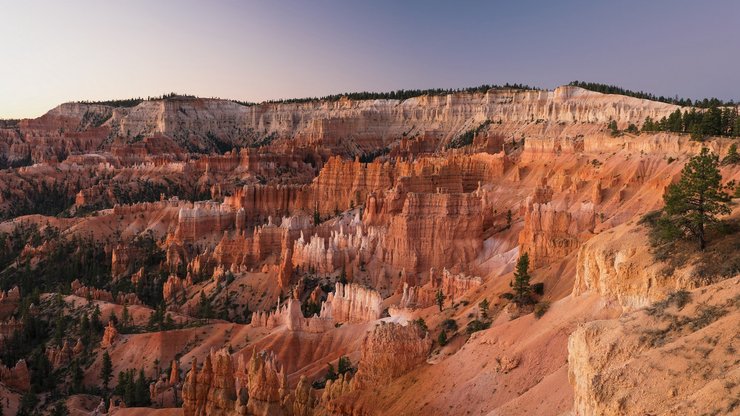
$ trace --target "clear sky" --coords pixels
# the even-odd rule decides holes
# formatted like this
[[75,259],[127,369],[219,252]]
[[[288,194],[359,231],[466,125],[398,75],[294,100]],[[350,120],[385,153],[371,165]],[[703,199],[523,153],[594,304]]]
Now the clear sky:
[[254,101],[366,90],[383,91],[398,89],[471,86],[487,83],[520,82],[549,89],[576,79],[610,83],[667,96],[740,98],[740,1],[730,0],[580,0],[455,1],[301,0],[291,1],[93,0],[0,0],[0,118],[36,117],[64,101],[155,96],[172,92]]

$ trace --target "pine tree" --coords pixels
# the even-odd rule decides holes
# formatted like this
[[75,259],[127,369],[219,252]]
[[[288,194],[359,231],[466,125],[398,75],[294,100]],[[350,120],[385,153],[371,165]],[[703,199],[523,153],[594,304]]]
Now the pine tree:
[[514,300],[517,304],[521,305],[529,303],[531,300],[531,287],[529,282],[531,277],[528,272],[529,260],[528,253],[525,252],[519,257],[514,274],[514,280],[510,283],[510,287],[514,290]]
[[325,379],[328,380],[336,380],[338,377],[333,365],[330,362],[326,365],[328,366],[326,376],[325,374]]
[[130,317],[127,305],[124,304],[121,317],[121,325],[120,330],[122,333],[128,331],[128,327],[130,319]]
[[348,357],[344,356],[341,356],[338,362],[338,374],[345,374],[345,373],[353,371],[353,369],[351,361]]
[[479,309],[481,314],[481,318],[484,320],[488,320],[489,319],[488,314],[489,302],[485,297],[479,304]]
[[76,359],[72,366],[72,388],[75,393],[82,393],[84,388],[83,381],[84,383],[84,373],[78,361]]
[[103,382],[103,386],[105,391],[109,390],[108,389],[109,382],[112,377],[112,362],[109,354],[106,350],[103,355],[102,362],[101,372],[100,376]]
[[102,332],[104,328],[101,319],[101,311],[99,305],[96,304],[93,312],[91,316],[91,328],[94,332],[98,333]]
[[682,115],[680,109],[676,109],[675,112],[671,113],[668,118],[666,122],[666,130],[673,132],[682,132]]
[[616,122],[615,120],[611,120],[608,124],[608,127],[612,136],[617,136],[619,133],[618,127]]
[[683,232],[697,239],[701,250],[706,248],[706,226],[718,221],[717,215],[728,214],[730,210],[727,204],[730,198],[727,194],[723,192],[721,182],[722,178],[719,169],[719,157],[703,147],[701,153],[691,158],[689,162],[683,168],[681,178],[678,183],[669,186],[664,195],[665,206],[664,211],[669,222]]
[[740,163],[740,156],[737,151],[737,144],[733,143],[730,147],[726,156],[722,160],[722,165],[732,165]]
[[654,122],[651,117],[646,117],[646,118],[642,126],[642,131],[647,132],[651,132],[656,130],[656,127]]
[[135,383],[134,396],[134,401],[137,406],[147,406],[151,403],[148,385],[148,382],[145,377],[143,369],[140,369],[139,372],[138,377]]
[[506,218],[507,224],[507,229],[511,227],[512,223],[512,212],[510,208],[509,210],[507,210]]
[[435,298],[437,304],[440,312],[444,309],[443,308],[445,297],[442,291],[440,290],[439,289],[436,293]]
[[440,346],[445,346],[447,343],[448,342],[446,333],[444,329],[440,332],[440,333],[438,337],[438,342]]

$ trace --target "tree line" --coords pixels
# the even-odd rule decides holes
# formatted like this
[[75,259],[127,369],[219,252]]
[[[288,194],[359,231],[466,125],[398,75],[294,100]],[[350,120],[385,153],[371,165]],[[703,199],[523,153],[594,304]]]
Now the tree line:
[[705,108],[725,106],[732,106],[736,104],[732,100],[725,102],[716,98],[706,98],[694,101],[685,98],[673,97],[657,96],[651,93],[640,91],[634,91],[613,85],[591,82],[576,81],[569,82],[568,86],[574,86],[589,90],[606,94],[615,94],[656,101],[682,106],[693,106],[701,108]]
[[650,132],[661,131],[665,131],[681,133],[690,133],[692,138],[699,139],[708,136],[728,136],[735,137],[740,136],[740,118],[737,107],[727,107],[721,108],[717,106],[713,106],[700,112],[694,108],[683,112],[679,109],[677,109],[667,117],[664,117],[657,121],[652,120],[652,118],[647,117],[642,126],[642,131]]
[[507,83],[503,85],[487,84],[473,87],[450,89],[437,88],[433,89],[403,89],[387,92],[370,92],[366,91],[328,95],[321,97],[313,97],[297,98],[273,100],[265,101],[265,103],[302,103],[320,101],[337,101],[343,98],[354,100],[387,99],[405,100],[411,98],[422,96],[440,96],[455,93],[484,93],[490,90],[510,89],[525,90],[539,90],[539,88],[517,83],[511,84]]

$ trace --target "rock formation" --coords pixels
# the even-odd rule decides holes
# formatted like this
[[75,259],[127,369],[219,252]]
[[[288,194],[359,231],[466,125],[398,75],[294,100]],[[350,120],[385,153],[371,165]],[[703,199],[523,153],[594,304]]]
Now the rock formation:
[[315,333],[323,332],[333,327],[333,320],[323,317],[313,317],[305,318],[302,313],[300,301],[290,298],[283,304],[278,303],[275,311],[269,311],[265,312],[259,311],[253,313],[250,325],[255,328],[262,327],[271,329],[282,326],[291,331],[299,331]]
[[734,399],[740,392],[738,384],[721,381],[739,377],[733,345],[737,326],[738,277],[697,291],[676,293],[646,309],[634,312],[618,320],[593,321],[580,327],[570,336],[568,350],[569,378],[574,390],[574,410],[576,415],[633,415],[673,413],[678,414],[700,414],[707,410],[722,414],[730,414],[736,406]]
[[71,284],[72,293],[77,296],[87,299],[121,304],[136,305],[143,304],[134,293],[127,293],[119,292],[114,300],[112,293],[108,291],[100,289],[87,287],[78,280],[74,280]]
[[404,283],[401,300],[399,306],[402,308],[422,308],[430,306],[436,303],[436,298],[438,291],[441,291],[445,299],[453,303],[469,291],[479,287],[482,283],[482,279],[477,276],[469,276],[462,273],[454,274],[445,268],[442,273],[438,273],[432,268],[429,273],[430,279],[428,284],[421,286],[411,286],[407,283]]
[[320,316],[324,319],[330,319],[338,323],[348,322],[350,323],[374,321],[380,318],[382,313],[382,299],[379,293],[371,289],[365,288],[355,284],[345,284],[337,283],[334,292],[330,293],[326,301],[322,304]]
[[539,267],[545,265],[574,251],[578,248],[580,241],[579,234],[593,232],[595,221],[594,206],[590,203],[583,203],[573,208],[574,212],[565,202],[552,202],[552,189],[543,181],[542,185],[535,190],[535,194],[527,200],[524,209],[524,228],[519,236],[520,252],[529,254],[531,267]]
[[9,387],[22,391],[28,391],[31,386],[31,379],[30,372],[25,360],[21,359],[11,368],[6,367],[4,364],[0,363],[0,382]]
[[103,336],[101,342],[101,348],[107,348],[111,346],[115,341],[118,335],[118,331],[113,323],[113,321],[109,321],[104,331]]
[[[287,402],[286,375],[276,362],[275,356],[265,352],[253,353],[247,363],[241,354],[236,365],[226,350],[219,350],[208,355],[201,370],[197,370],[197,363],[193,362],[193,367],[188,374],[183,386],[183,411],[186,416],[197,415],[255,415],[266,416],[287,414],[287,408],[292,408],[292,404]],[[300,389],[303,393],[298,402],[298,409],[309,409],[310,402],[306,397],[307,392],[305,386]]]
[[386,323],[382,322],[370,333],[365,337],[362,347],[362,354],[357,374],[353,381],[357,389],[380,385],[388,382],[425,362],[430,351],[432,342],[429,336],[421,330],[419,326],[412,323],[405,326],[393,323]]
[[183,388],[183,411],[186,416],[216,415],[227,416],[236,414],[236,399],[235,380],[230,355],[223,349],[208,355],[201,370],[197,370],[197,362],[193,361],[193,366],[186,378]]

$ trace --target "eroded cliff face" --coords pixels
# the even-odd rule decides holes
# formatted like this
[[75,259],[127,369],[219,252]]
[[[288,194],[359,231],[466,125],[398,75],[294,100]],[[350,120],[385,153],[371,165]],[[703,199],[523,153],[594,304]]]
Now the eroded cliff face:
[[740,280],[736,278],[690,292],[677,292],[646,309],[630,313],[617,320],[594,321],[581,326],[570,336],[568,348],[569,378],[574,390],[574,410],[577,415],[701,414],[708,411],[718,414],[731,414],[736,410],[740,376],[736,362],[737,324],[740,313],[738,299]]
[[361,359],[357,375],[353,381],[355,388],[365,388],[381,385],[394,379],[425,362],[431,348],[432,342],[429,336],[418,325],[411,323],[405,326],[393,323],[387,323],[383,322],[375,327],[373,331],[367,335],[363,342]]
[[564,201],[552,202],[553,189],[543,180],[541,186],[535,189],[534,195],[527,199],[524,208],[524,228],[519,236],[520,250],[529,254],[531,264],[536,268],[549,264],[578,249],[581,241],[587,239],[589,235],[581,236],[593,232],[595,223],[594,203],[583,203],[570,206]]
[[337,323],[350,322],[352,323],[373,321],[379,319],[382,313],[382,296],[376,291],[353,284],[345,285],[341,283],[337,283],[334,292],[330,293],[328,299],[322,304],[320,317],[330,319]]
[[700,283],[698,279],[692,278],[691,267],[677,270],[670,268],[666,263],[656,261],[650,251],[646,227],[633,224],[624,224],[599,234],[582,245],[578,252],[578,260],[573,295],[578,296],[591,291],[596,292],[606,300],[616,302],[626,310],[632,310],[647,306],[653,302],[664,298],[668,293],[681,289],[692,289]]
[[0,129],[0,149],[9,154],[11,160],[31,159],[37,161],[95,149],[109,137],[139,138],[160,135],[171,137],[180,145],[191,151],[205,151],[215,149],[223,143],[242,146],[275,138],[295,138],[298,143],[310,145],[322,144],[344,152],[359,154],[381,148],[404,137],[433,139],[430,150],[436,150],[462,131],[475,128],[487,119],[499,123],[493,130],[503,135],[522,130],[523,125],[531,123],[526,129],[529,134],[552,135],[568,134],[572,137],[584,129],[562,125],[570,123],[605,123],[615,119],[623,129],[629,122],[642,121],[648,116],[657,120],[673,111],[677,106],[625,97],[595,93],[575,87],[564,86],[551,91],[492,90],[486,93],[458,93],[445,96],[430,96],[411,98],[403,101],[383,100],[316,102],[293,104],[266,104],[244,106],[227,100],[176,98],[143,102],[132,108],[115,108],[103,105],[70,103],[61,105],[38,119],[22,121],[16,125]]

